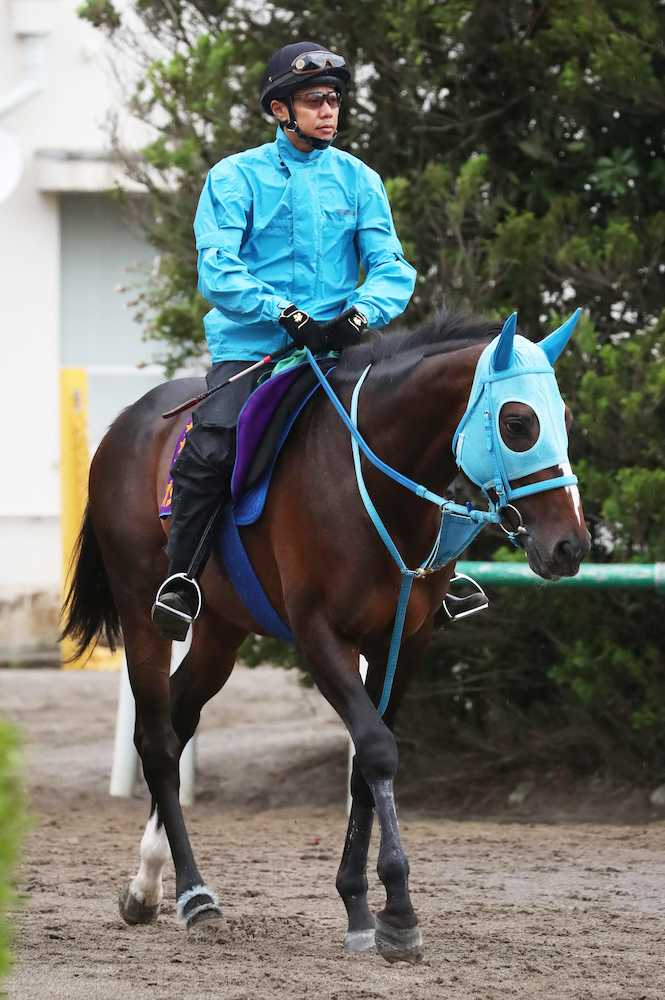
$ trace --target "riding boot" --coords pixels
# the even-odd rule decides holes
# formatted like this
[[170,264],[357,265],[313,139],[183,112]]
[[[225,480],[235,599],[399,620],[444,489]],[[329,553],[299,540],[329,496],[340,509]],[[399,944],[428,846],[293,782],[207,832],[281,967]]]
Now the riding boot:
[[174,489],[172,512],[172,525],[167,548],[169,559],[168,576],[159,588],[152,610],[152,620],[163,638],[174,641],[184,641],[189,627],[198,616],[202,605],[202,599],[197,577],[202,571],[211,551],[219,513],[230,497],[230,481],[218,481],[212,497],[182,484]]
[[217,392],[199,404],[192,414],[192,428],[172,469],[173,491],[171,530],[167,550],[169,557],[169,576],[159,588],[152,611],[152,619],[164,639],[183,641],[190,625],[200,613],[202,600],[197,578],[206,563],[214,539],[217,516],[230,500],[232,471],[234,466],[236,425],[239,413],[255,385],[255,379],[239,379],[229,384],[227,380],[247,367],[246,360],[217,363],[206,377],[210,390],[226,383],[223,392]]

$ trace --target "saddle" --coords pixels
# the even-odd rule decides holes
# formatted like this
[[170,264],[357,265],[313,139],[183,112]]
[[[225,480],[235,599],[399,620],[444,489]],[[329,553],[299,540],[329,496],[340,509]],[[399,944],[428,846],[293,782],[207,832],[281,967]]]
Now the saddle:
[[[231,484],[235,522],[245,526],[254,523],[262,513],[276,462],[283,446],[298,417],[320,385],[311,367],[305,362],[271,377],[251,394],[240,413],[236,436],[236,457]],[[326,375],[334,368],[337,359],[327,358],[320,363]]]
[[[305,363],[286,370],[260,384],[249,397],[240,413],[236,430],[236,455],[231,484],[234,512],[240,524],[247,525],[256,521],[262,512],[277,458],[297,418],[320,384],[310,367]],[[171,517],[173,481],[169,472],[159,510],[160,519]],[[191,417],[183,426],[177,441],[170,464],[172,469],[186,442],[192,424]],[[327,374],[335,366],[335,358],[321,361],[321,366]]]

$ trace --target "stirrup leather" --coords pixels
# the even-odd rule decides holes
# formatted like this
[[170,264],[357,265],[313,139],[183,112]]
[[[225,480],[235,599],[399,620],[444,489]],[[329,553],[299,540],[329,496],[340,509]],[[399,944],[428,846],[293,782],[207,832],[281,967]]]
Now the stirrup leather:
[[[198,582],[193,578],[182,572],[170,575],[161,585],[157,593],[153,607],[153,615],[156,608],[162,609],[169,615],[180,618],[189,624],[196,620],[201,612],[202,604],[202,595]],[[191,617],[187,614],[162,603],[161,598],[164,591],[172,589],[168,586],[176,580],[184,580],[193,587],[196,593],[198,603],[195,613]]]
[[[485,592],[478,582],[466,574],[460,573],[451,578],[450,585],[460,581],[464,581],[472,586],[475,590],[467,598],[461,597],[455,597],[455,595],[447,594],[442,603],[443,608],[450,620],[459,620],[487,609],[489,605],[489,600]],[[448,601],[465,603],[469,598],[482,598],[474,603],[477,605],[463,610],[456,611],[454,605],[449,608]]]

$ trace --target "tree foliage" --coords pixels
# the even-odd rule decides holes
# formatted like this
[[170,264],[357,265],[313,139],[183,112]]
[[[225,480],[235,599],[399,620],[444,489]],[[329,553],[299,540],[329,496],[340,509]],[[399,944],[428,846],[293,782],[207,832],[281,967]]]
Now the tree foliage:
[[[137,54],[141,37],[144,68],[130,103],[134,113],[154,126],[155,138],[129,166],[148,191],[142,224],[159,254],[159,267],[140,299],[147,332],[162,339],[172,366],[202,349],[201,316],[207,307],[196,294],[191,221],[205,171],[224,155],[270,139],[275,128],[257,110],[258,81],[268,55],[280,45],[308,36],[345,53],[356,72],[338,143],[361,157],[384,176],[405,251],[419,271],[418,287],[403,321],[413,324],[443,301],[498,317],[518,307],[523,330],[537,340],[563,314],[579,304],[588,310],[580,333],[558,366],[562,388],[576,415],[571,445],[593,534],[593,558],[643,561],[665,559],[665,360],[664,246],[665,242],[665,6],[655,0],[446,0],[380,0],[372,5],[341,0],[247,4],[217,0],[135,0],[125,14],[109,0],[86,0],[82,15]],[[519,706],[520,725],[544,704],[554,716],[582,710],[621,740],[627,736],[664,769],[662,598],[624,594],[553,595],[548,592],[497,595],[491,617],[456,627],[435,642],[431,674],[446,678],[451,719],[470,714],[478,725],[488,725],[500,706]],[[483,555],[495,545],[483,540]]]

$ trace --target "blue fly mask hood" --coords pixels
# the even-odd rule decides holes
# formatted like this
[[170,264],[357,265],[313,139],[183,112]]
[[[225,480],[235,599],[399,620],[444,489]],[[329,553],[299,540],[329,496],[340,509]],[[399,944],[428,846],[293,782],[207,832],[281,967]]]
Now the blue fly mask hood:
[[[522,497],[544,491],[577,484],[577,477],[570,473],[564,405],[558,388],[553,366],[574,330],[581,312],[579,308],[556,330],[537,345],[516,334],[517,314],[513,313],[506,321],[499,336],[486,347],[478,361],[467,409],[455,433],[452,445],[458,466],[470,480],[480,487],[494,509],[503,507]],[[533,446],[522,452],[513,451],[502,439],[499,426],[500,413],[504,404],[511,401],[527,404],[535,413],[539,423],[539,436]],[[565,474],[515,489],[510,482],[557,465],[561,466]],[[495,502],[488,492],[494,488],[499,500]]]

